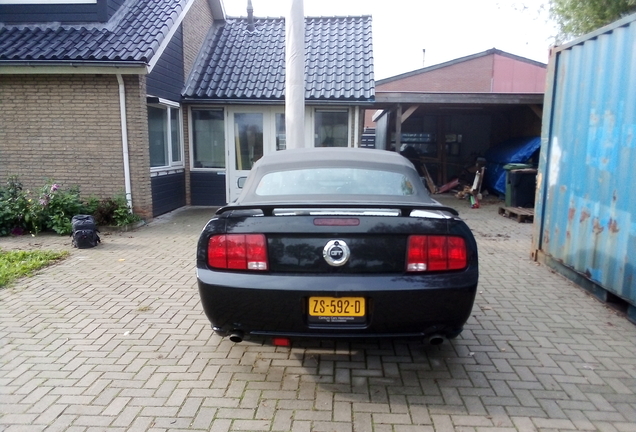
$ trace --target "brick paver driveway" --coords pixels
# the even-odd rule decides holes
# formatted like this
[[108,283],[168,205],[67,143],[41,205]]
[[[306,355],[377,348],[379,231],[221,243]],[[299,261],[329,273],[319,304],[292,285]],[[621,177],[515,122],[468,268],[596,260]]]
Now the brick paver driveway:
[[[357,431],[505,431],[562,430],[636,431],[636,326],[559,276],[529,260],[531,226],[498,216],[496,204],[471,210],[466,202],[444,197],[459,209],[476,235],[480,249],[481,277],[477,300],[466,330],[457,340],[437,346],[398,341],[301,343],[290,349],[267,347],[248,342],[237,345],[213,335],[199,304],[194,272],[195,241],[211,209],[192,208],[177,211],[131,233],[105,235],[103,244],[91,250],[73,250],[68,260],[0,292],[0,431]],[[69,239],[43,235],[35,238],[0,239],[2,248],[69,248]]]

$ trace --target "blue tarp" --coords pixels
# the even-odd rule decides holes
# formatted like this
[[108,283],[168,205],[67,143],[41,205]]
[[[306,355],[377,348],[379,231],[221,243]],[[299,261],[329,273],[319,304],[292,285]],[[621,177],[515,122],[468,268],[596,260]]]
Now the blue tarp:
[[522,138],[516,138],[505,141],[487,151],[484,156],[486,160],[486,168],[484,176],[484,186],[489,189],[505,195],[506,189],[506,174],[505,165],[513,163],[529,163],[538,152],[540,148],[541,142],[540,137],[526,137]]

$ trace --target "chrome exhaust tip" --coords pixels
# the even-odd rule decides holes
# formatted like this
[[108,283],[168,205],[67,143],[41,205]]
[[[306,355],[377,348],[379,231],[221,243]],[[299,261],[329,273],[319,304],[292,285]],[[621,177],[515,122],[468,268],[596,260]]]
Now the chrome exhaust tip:
[[233,330],[229,337],[230,341],[234,342],[235,343],[239,343],[243,341],[243,337],[244,335],[242,331],[238,330]]
[[440,335],[433,335],[428,338],[429,344],[434,346],[442,344],[444,340],[444,337]]

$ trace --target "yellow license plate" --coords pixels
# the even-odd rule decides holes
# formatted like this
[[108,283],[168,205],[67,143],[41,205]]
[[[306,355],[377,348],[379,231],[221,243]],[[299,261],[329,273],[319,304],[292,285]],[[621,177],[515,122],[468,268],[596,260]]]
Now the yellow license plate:
[[365,316],[365,297],[309,297],[309,315],[316,317],[361,317]]

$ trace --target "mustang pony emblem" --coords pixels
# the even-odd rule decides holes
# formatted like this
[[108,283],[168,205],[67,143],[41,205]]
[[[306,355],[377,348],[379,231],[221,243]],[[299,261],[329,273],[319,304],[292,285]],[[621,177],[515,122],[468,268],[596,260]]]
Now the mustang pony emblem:
[[323,249],[323,257],[328,264],[336,267],[344,265],[348,260],[350,256],[350,252],[349,248],[345,242],[341,240],[332,240],[327,243]]

